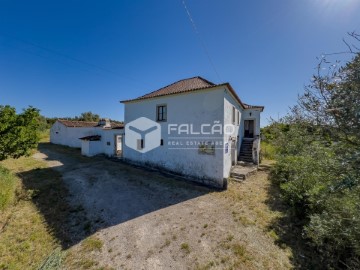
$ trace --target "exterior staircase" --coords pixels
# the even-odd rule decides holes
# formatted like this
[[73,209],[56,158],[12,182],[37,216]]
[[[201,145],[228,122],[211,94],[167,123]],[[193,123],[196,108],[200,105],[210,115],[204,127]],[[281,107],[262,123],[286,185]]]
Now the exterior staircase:
[[236,181],[242,181],[246,180],[246,178],[253,174],[257,172],[258,166],[254,163],[253,156],[253,145],[254,139],[243,139],[241,146],[237,164],[236,165],[232,167],[230,175],[231,178]]
[[253,147],[253,139],[243,139],[242,142],[241,146],[238,160],[241,161],[246,162],[253,163],[252,149]]

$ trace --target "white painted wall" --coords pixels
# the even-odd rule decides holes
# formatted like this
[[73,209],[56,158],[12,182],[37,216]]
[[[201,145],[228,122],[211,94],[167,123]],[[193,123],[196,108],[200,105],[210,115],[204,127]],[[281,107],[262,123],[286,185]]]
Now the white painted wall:
[[[167,122],[158,122],[161,126],[164,145],[143,154],[136,151],[124,145],[124,158],[133,161],[149,165],[161,167],[185,175],[195,177],[199,181],[219,187],[223,187],[223,147],[216,149],[214,155],[199,154],[198,148],[192,149],[174,150],[168,145],[169,141],[185,141],[172,139],[173,135],[168,136],[168,124],[183,124],[181,123],[193,124],[195,131],[202,123],[212,124],[217,121],[223,122],[224,104],[224,87],[209,90],[205,90],[144,100],[129,103],[125,103],[125,123],[128,123],[140,117],[146,117],[156,122],[156,106],[160,104],[167,104]],[[208,135],[209,140],[216,140],[223,141],[223,137],[218,135]],[[182,135],[183,139],[189,135]]]
[[[51,143],[63,145],[76,148],[80,148],[85,147],[84,151],[87,153],[91,153],[94,150],[86,148],[90,146],[87,144],[83,144],[84,141],[80,140],[79,138],[92,135],[101,135],[100,145],[102,150],[98,154],[102,153],[109,156],[113,156],[115,152],[115,135],[120,135],[124,134],[124,129],[104,129],[101,127],[67,127],[61,123],[57,121],[53,125],[50,130],[50,141]],[[96,144],[94,151],[98,151]]]
[[99,132],[100,134],[102,128],[100,127],[67,127],[58,121],[56,121],[50,130],[50,141],[51,143],[63,145],[76,148],[80,148],[81,146],[81,140],[79,140],[79,138],[91,135],[100,135]]
[[108,156],[113,156],[115,153],[115,146],[116,148],[115,141],[115,136],[118,135],[123,135],[124,133],[124,129],[103,129],[101,134],[102,150],[103,148],[102,153],[106,154]]
[[[255,127],[255,131],[254,136],[259,135],[260,135],[260,116],[261,112],[260,109],[245,109],[242,116],[242,121],[247,120],[255,120],[254,127]],[[242,134],[244,134],[244,132],[242,129]],[[251,116],[250,114],[251,112]],[[242,127],[243,129],[243,126]]]
[[93,156],[103,153],[103,145],[101,141],[92,141],[82,140],[81,145],[81,153],[82,155],[90,157]]
[[[224,125],[233,124],[232,113],[233,115],[233,107],[235,107],[235,133],[231,135],[224,135],[224,146],[227,142],[229,146],[229,152],[226,154],[224,149],[223,170],[223,177],[227,179],[230,175],[230,171],[232,166],[231,151],[230,147],[232,138],[236,140],[235,146],[237,147],[235,152],[236,160],[239,152],[242,139],[243,136],[241,132],[241,127],[243,123],[241,120],[243,116],[243,109],[229,91],[227,90],[224,94],[223,100],[224,104]],[[240,120],[240,124],[238,124],[237,111],[239,111]]]

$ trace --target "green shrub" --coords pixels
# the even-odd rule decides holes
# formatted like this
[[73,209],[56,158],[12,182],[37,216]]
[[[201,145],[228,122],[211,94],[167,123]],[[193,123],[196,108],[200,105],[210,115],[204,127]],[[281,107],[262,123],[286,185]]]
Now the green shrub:
[[263,158],[266,159],[270,160],[274,160],[275,158],[276,151],[275,146],[268,142],[262,141],[261,142],[261,153]]
[[[325,268],[342,267],[347,267],[356,269],[360,267],[360,199],[359,170],[355,164],[359,164],[359,157],[355,153],[351,155],[348,146],[340,143],[332,144],[325,144],[314,139],[312,134],[308,134],[306,139],[301,132],[298,133],[294,130],[288,133],[286,142],[282,144],[277,157],[277,161],[272,170],[271,176],[273,181],[280,186],[282,198],[292,209],[291,213],[302,221],[303,229],[303,235],[318,251]],[[344,157],[345,148],[349,154]],[[301,139],[304,143],[300,146]]]
[[10,171],[5,168],[1,166],[0,167],[0,211],[3,210],[14,201],[16,194],[15,194],[17,183],[17,179]]

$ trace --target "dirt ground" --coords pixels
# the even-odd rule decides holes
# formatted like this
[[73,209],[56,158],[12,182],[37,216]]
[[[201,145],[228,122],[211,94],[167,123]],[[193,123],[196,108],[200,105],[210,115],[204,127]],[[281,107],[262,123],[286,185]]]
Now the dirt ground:
[[269,226],[273,219],[278,218],[281,213],[271,209],[271,187],[266,169],[261,170],[242,183],[230,181],[228,191],[217,191],[204,187],[155,171],[151,171],[108,159],[104,157],[88,158],[82,157],[79,150],[68,151],[65,147],[43,144],[33,158],[45,161],[52,168],[59,171],[70,192],[69,203],[78,211],[73,212],[74,220],[64,221],[63,229],[68,231],[72,242],[67,248],[67,255],[63,269],[287,269],[292,268],[291,249],[277,244],[278,236]]

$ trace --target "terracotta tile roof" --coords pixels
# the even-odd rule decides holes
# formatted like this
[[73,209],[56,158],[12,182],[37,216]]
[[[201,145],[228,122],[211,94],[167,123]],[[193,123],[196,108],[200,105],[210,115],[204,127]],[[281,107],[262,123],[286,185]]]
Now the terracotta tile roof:
[[134,99],[126,100],[120,102],[125,102],[146,99],[151,98],[168,95],[185,92],[203,89],[212,87],[217,86],[217,85],[199,76],[197,77],[190,78],[188,79],[184,79],[176,82],[164,87],[157,90],[144,95]]
[[[67,127],[98,127],[99,125],[99,123],[97,122],[79,121],[67,120],[61,119],[56,120],[58,121]],[[120,123],[116,123],[112,122],[111,125],[111,129],[120,129],[124,127],[124,124]]]
[[196,91],[214,87],[225,86],[228,88],[234,97],[244,109],[258,108],[262,110],[265,108],[262,106],[253,106],[246,104],[244,104],[238,96],[236,92],[229,83],[215,84],[199,76],[191,78],[181,80],[169,85],[134,99],[124,100],[120,103],[125,103],[133,101],[137,101],[152,98],[181,93]]
[[94,127],[98,125],[98,122],[94,122],[80,121],[76,121],[68,120],[58,119],[58,121],[67,127]]
[[122,123],[117,123],[111,122],[111,129],[120,129],[124,128],[124,124]]

